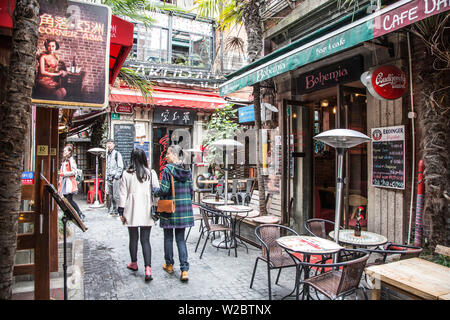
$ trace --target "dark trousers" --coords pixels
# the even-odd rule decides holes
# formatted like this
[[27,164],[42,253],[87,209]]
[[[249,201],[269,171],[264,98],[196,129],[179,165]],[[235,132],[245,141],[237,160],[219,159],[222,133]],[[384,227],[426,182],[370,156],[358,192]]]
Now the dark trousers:
[[77,204],[73,199],[73,193],[69,193],[71,194],[65,194],[64,196],[76,211],[81,218],[83,215],[81,211],[81,210]]
[[140,240],[143,252],[145,266],[151,267],[151,252],[150,237],[151,227],[144,227],[128,227],[129,235],[129,249],[132,262],[137,262],[137,255],[139,235],[139,228],[140,230]]
[[188,254],[185,238],[185,228],[174,228],[176,229],[168,228],[169,229],[164,228],[164,246],[165,260],[167,265],[171,264],[174,265],[173,250],[173,234],[175,229],[175,238],[177,245],[180,264],[180,271],[189,271]]

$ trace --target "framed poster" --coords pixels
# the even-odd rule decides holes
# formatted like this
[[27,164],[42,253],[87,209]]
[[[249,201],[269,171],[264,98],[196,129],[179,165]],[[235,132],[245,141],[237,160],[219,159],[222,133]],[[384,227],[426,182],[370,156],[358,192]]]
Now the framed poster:
[[41,2],[37,55],[36,76],[31,99],[34,104],[53,105],[72,107],[93,107],[104,108],[108,103],[109,55],[111,15],[111,9],[105,5],[72,1],[58,1],[49,3]]
[[393,127],[371,128],[372,144],[372,186],[399,189],[405,189],[405,137],[404,126],[391,126]]

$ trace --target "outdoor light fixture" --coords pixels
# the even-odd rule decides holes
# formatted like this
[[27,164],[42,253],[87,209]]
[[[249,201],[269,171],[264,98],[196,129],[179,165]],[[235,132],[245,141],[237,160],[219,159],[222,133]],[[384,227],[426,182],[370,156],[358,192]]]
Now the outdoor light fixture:
[[344,180],[343,177],[343,163],[344,155],[347,150],[348,149],[360,144],[371,140],[368,136],[358,131],[347,129],[334,129],[332,130],[325,131],[313,137],[315,139],[335,148],[337,153],[337,168],[336,191],[335,219],[334,234],[335,242],[338,243],[339,239],[339,231],[341,211],[341,206],[343,194],[342,192]]
[[329,103],[328,100],[325,99],[320,102],[320,106],[324,108],[327,107],[328,107]]
[[334,106],[332,110],[333,114],[336,114],[337,110],[336,106]]
[[[220,140],[217,140],[210,144],[213,145],[217,147],[223,148],[225,152],[232,151],[233,151],[235,147],[241,147],[244,145],[243,144],[233,139],[224,139]],[[227,205],[228,195],[228,156],[226,153],[225,158],[225,187],[224,185],[225,191],[225,200],[224,198],[225,205]]]
[[294,112],[292,116],[293,116],[294,120],[295,119],[297,118],[297,114]]

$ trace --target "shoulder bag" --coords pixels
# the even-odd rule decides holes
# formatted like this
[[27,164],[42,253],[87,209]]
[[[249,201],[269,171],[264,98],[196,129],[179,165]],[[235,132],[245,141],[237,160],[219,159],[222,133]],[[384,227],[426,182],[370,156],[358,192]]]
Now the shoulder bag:
[[160,213],[169,213],[171,214],[175,212],[175,200],[174,202],[175,197],[174,184],[173,177],[171,174],[171,182],[172,196],[172,200],[158,200],[157,208],[157,212]]

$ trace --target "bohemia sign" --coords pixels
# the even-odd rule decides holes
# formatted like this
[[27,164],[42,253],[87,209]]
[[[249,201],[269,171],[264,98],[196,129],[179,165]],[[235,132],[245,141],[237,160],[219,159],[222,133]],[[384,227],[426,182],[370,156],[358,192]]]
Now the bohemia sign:
[[361,79],[362,83],[366,86],[370,93],[376,98],[382,100],[394,100],[399,98],[406,92],[407,88],[407,84],[406,77],[403,71],[398,68],[394,66],[388,65],[379,67],[372,71],[365,72],[361,75]]

